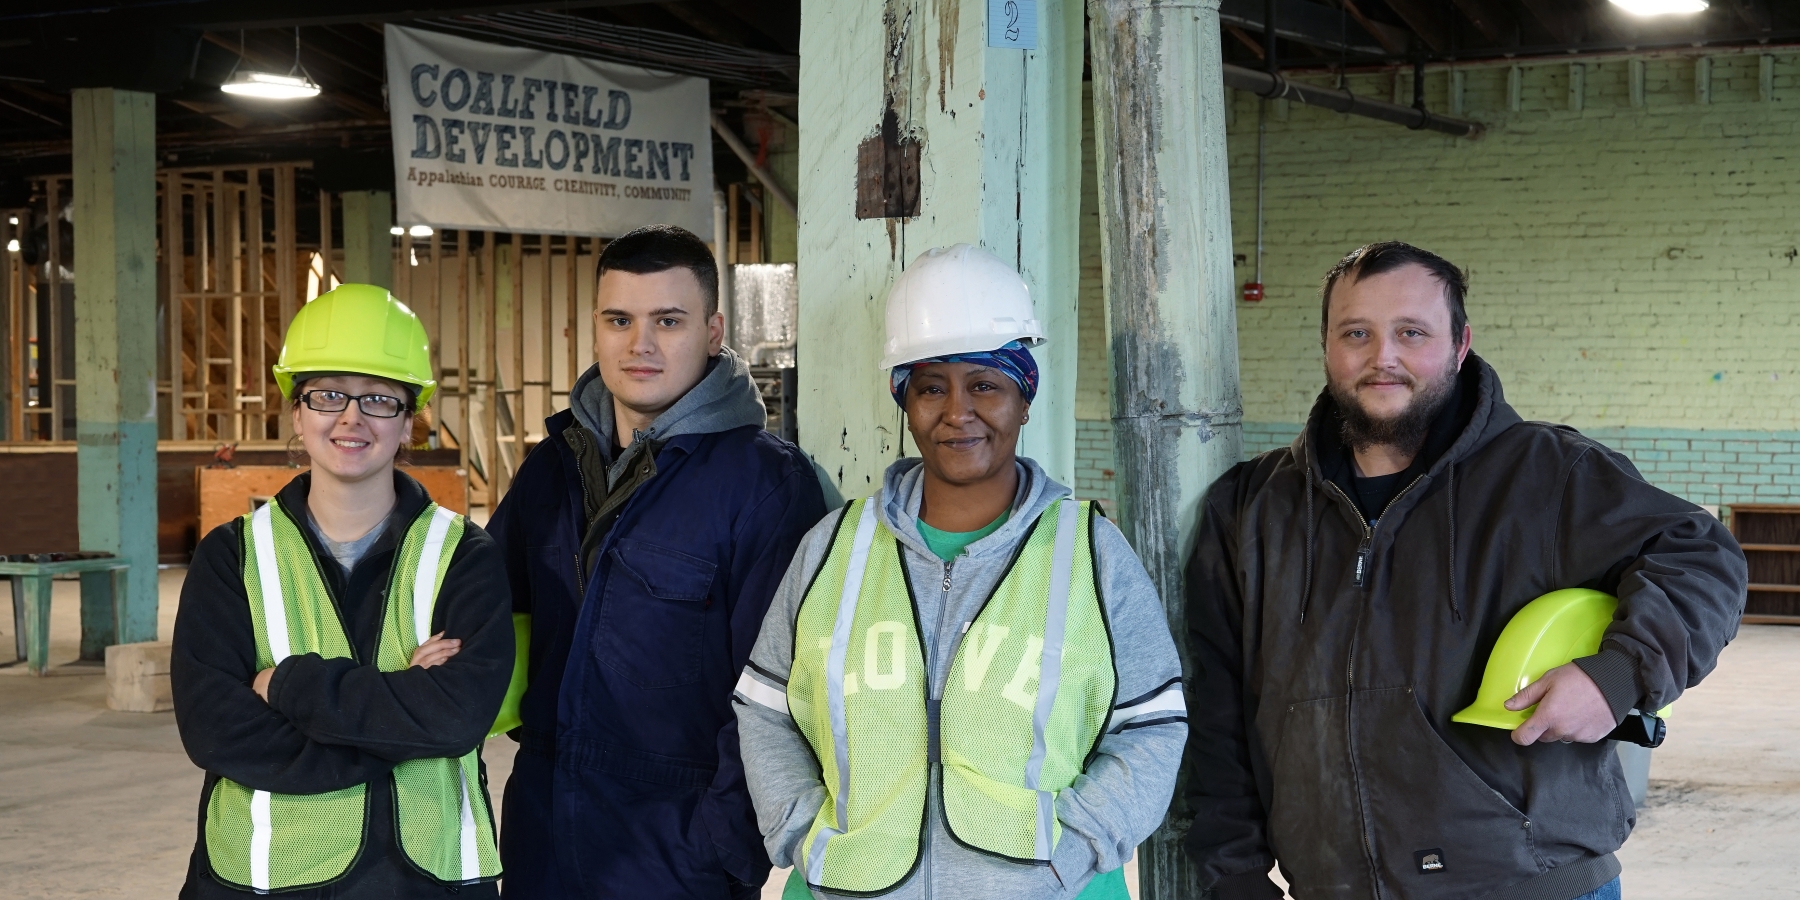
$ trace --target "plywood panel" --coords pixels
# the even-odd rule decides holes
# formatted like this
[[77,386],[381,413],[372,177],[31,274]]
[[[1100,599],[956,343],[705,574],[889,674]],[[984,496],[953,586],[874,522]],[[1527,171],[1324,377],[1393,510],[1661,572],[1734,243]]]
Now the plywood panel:
[[[214,528],[250,511],[275,494],[305,470],[273,465],[269,466],[242,466],[226,469],[195,468],[198,498],[199,534],[206,534]],[[402,470],[419,481],[437,503],[456,512],[464,513],[462,478],[455,466],[405,466]]]

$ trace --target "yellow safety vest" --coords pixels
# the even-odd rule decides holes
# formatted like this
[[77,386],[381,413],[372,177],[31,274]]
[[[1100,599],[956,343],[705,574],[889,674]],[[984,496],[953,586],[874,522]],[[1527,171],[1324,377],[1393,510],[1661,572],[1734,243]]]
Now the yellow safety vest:
[[[827,795],[803,844],[797,865],[813,888],[876,895],[902,884],[918,861],[933,751],[941,753],[944,812],[950,832],[966,845],[1025,864],[1049,864],[1062,831],[1055,814],[1055,797],[1081,774],[1112,708],[1116,681],[1111,643],[1098,592],[1091,544],[1093,504],[1061,499],[1034,523],[1012,567],[962,635],[941,698],[928,700],[923,643],[899,545],[877,515],[878,503],[863,499],[848,506],[830,551],[799,609],[787,699],[792,716],[820,761]],[[933,705],[939,721],[938,748],[929,747]]]
[[[261,892],[301,890],[343,878],[361,855],[365,842],[367,794],[378,786],[372,783],[319,794],[291,795],[258,790],[220,777],[208,800],[203,834],[213,875],[228,884]],[[242,519],[244,578],[253,622],[259,671],[294,654],[316,653],[328,659],[353,656],[348,639],[296,521],[274,500]],[[391,774],[398,842],[415,867],[443,884],[489,881],[501,874],[489,801],[482,781],[478,748],[459,758],[418,759],[400,763]],[[432,503],[412,522],[399,548],[385,607],[376,663],[383,672],[408,668],[412,652],[429,637],[434,606],[452,555],[464,531],[464,518]]]

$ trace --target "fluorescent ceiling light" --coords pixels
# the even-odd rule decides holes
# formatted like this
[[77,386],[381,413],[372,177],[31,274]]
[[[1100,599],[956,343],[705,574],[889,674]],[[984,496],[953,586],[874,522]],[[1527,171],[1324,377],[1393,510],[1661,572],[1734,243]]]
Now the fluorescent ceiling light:
[[307,99],[319,96],[321,89],[300,62],[301,45],[299,28],[295,27],[294,65],[286,75],[257,71],[241,71],[237,68],[245,59],[243,32],[241,30],[239,59],[221,87],[222,92],[255,98],[276,100]]
[[231,79],[221,86],[222,91],[236,95],[267,99],[306,99],[318,96],[321,91],[320,86],[306,75],[283,75],[253,71],[239,71],[234,73]]
[[1613,4],[1634,15],[1647,17],[1671,14],[1691,14],[1705,11],[1709,6],[1708,0],[1610,0]]
[[412,225],[409,230],[412,237],[419,238],[430,237],[433,233],[433,229],[427,225]]

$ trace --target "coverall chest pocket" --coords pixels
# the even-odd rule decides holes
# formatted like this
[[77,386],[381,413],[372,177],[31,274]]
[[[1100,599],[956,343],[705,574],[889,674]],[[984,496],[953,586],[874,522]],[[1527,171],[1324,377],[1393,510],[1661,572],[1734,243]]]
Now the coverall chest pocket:
[[600,662],[642,689],[670,688],[693,683],[700,679],[709,593],[717,568],[713,562],[641,541],[621,540],[609,553],[610,568],[595,637],[595,654]]

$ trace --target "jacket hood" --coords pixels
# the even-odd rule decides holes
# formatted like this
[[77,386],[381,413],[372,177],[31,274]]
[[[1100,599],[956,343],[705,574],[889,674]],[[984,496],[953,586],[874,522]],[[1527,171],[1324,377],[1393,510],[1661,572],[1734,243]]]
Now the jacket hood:
[[[629,444],[645,441],[663,441],[680,435],[718,433],[749,425],[766,423],[767,415],[761,396],[745,360],[727,346],[710,360],[704,377],[674,404],[655,419],[649,429],[636,433]],[[616,443],[613,397],[603,382],[596,363],[579,377],[572,391],[572,411],[578,423],[603,439],[603,446],[610,452]]]
[[[1054,480],[1032,459],[1018,456],[1015,463],[1020,475],[1008,520],[992,533],[968,545],[964,555],[978,558],[996,555],[1010,555],[1039,516],[1055,501],[1071,495],[1070,489]],[[882,489],[876,498],[884,524],[897,540],[927,558],[935,557],[917,530],[918,517],[923,498],[923,461],[918,458],[903,458],[890,465],[885,473]]]
[[[1446,501],[1453,517],[1456,506],[1456,468],[1505,431],[1524,421],[1504,399],[1501,383],[1492,367],[1471,351],[1459,372],[1460,390],[1465,398],[1472,392],[1475,399],[1468,420],[1443,452],[1413,483],[1427,485],[1441,478],[1445,483]],[[1304,463],[1306,526],[1305,586],[1300,606],[1300,620],[1304,622],[1313,591],[1314,548],[1316,541],[1315,497],[1330,481],[1320,455],[1329,451],[1325,445],[1342,446],[1326,439],[1328,429],[1335,427],[1338,409],[1327,388],[1321,392],[1303,429],[1292,445],[1293,456]],[[1389,505],[1389,511],[1403,517],[1427,490],[1413,491],[1409,484]],[[1457,546],[1453,528],[1446,543],[1446,564],[1449,571],[1455,571]],[[1460,620],[1462,612],[1454,580],[1450,581],[1448,601],[1454,616]],[[1411,494],[1413,499],[1401,504],[1401,496]],[[1382,512],[1381,517],[1387,519],[1390,512]]]

